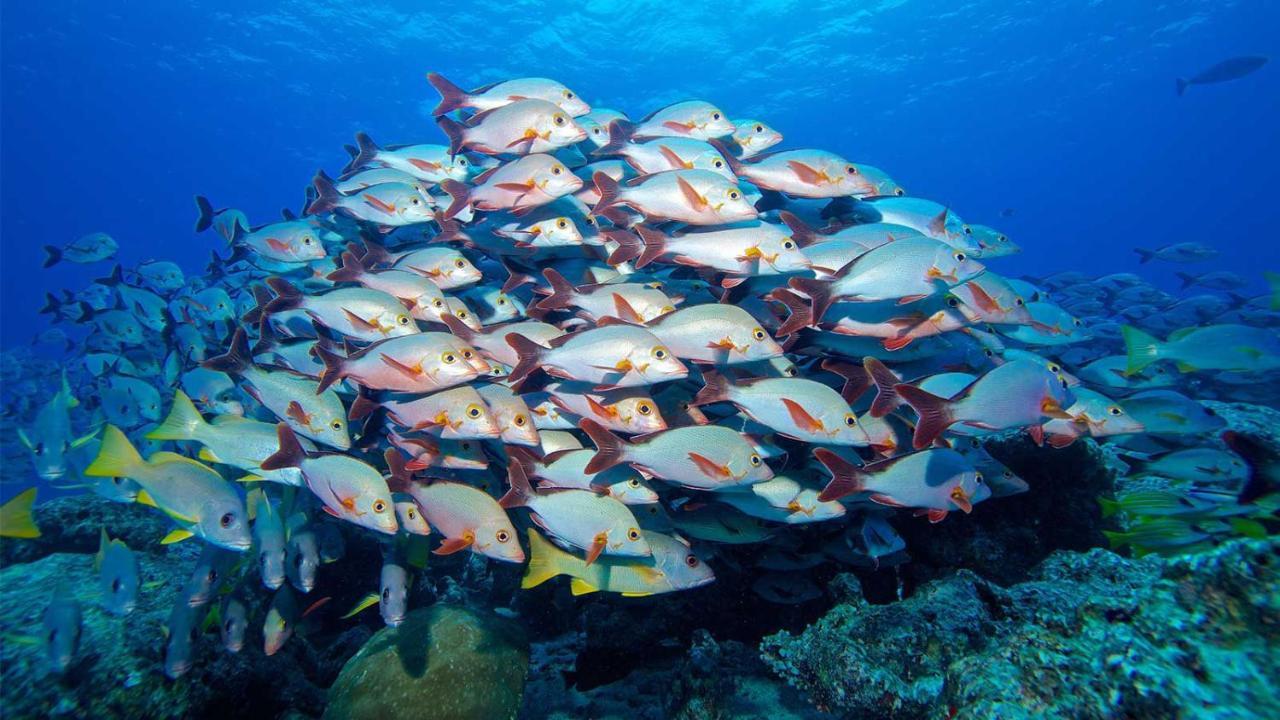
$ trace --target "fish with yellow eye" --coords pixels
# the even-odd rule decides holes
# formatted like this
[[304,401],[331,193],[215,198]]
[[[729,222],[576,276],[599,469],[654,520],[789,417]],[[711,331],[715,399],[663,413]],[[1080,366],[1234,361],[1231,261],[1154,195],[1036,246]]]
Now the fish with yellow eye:
[[877,194],[877,185],[868,180],[857,165],[838,155],[827,151],[808,149],[789,150],[767,154],[746,163],[734,157],[724,146],[720,144],[734,173],[759,188],[784,193],[794,197],[817,198],[829,198],[851,196],[871,196]]
[[634,234],[614,235],[622,247],[609,258],[614,262],[634,259],[638,269],[656,262],[685,266],[727,273],[735,277],[725,278],[721,284],[726,287],[736,286],[746,277],[797,273],[808,270],[811,264],[786,226],[762,221],[735,224],[729,227],[686,230],[672,236],[643,224],[633,227]]
[[334,350],[317,345],[312,351],[325,363],[317,391],[322,392],[337,382],[349,378],[367,389],[414,393],[428,393],[462,384],[488,374],[490,366],[475,350],[452,333],[424,332],[418,334],[389,338],[374,343],[344,357]]
[[709,102],[698,100],[689,100],[675,103],[655,111],[636,124],[630,135],[634,139],[661,137],[689,137],[701,140],[708,140],[730,135],[737,129],[725,113]]
[[593,214],[602,216],[619,225],[631,224],[627,208],[642,216],[647,222],[674,221],[695,225],[720,225],[756,219],[759,213],[746,198],[736,183],[712,171],[697,169],[687,170],[681,169],[644,176],[622,186],[605,172],[596,172],[592,179],[601,198],[593,207]]
[[533,307],[535,311],[545,313],[555,310],[578,309],[586,319],[593,320],[608,316],[616,317],[631,323],[644,324],[674,310],[678,300],[668,297],[662,290],[638,283],[607,283],[575,286],[552,267],[542,271],[550,290],[539,290],[550,293]]
[[419,329],[402,301],[388,293],[363,287],[340,288],[316,295],[306,295],[283,278],[268,278],[268,283],[276,294],[275,298],[261,307],[262,315],[269,316],[290,311],[300,311],[327,328],[357,340],[368,342],[418,333]]
[[449,139],[451,155],[458,155],[464,150],[489,155],[511,154],[524,155],[551,152],[586,139],[588,134],[568,114],[552,102],[536,99],[524,99],[475,115],[464,124],[445,116],[436,117],[436,122]]
[[356,458],[342,454],[324,454],[305,451],[288,425],[282,423],[277,426],[280,450],[262,462],[263,469],[271,470],[289,467],[298,467],[307,486],[323,505],[325,512],[339,519],[389,535],[394,535],[398,529],[395,505],[386,481],[381,473],[372,466]]
[[478,211],[497,211],[502,210],[523,211],[547,204],[559,198],[582,189],[583,180],[572,173],[563,163],[551,155],[533,154],[499,166],[476,177],[473,186],[451,180],[443,182],[440,188],[450,195],[452,202],[443,214],[443,218],[453,218],[469,208]]
[[625,324],[606,324],[600,327],[562,336],[551,341],[550,348],[515,333],[507,335],[507,341],[517,353],[518,361],[508,378],[509,383],[518,384],[538,369],[556,378],[592,383],[600,390],[622,387],[634,387],[683,378],[688,374],[687,368],[653,335],[643,328]]
[[859,423],[857,416],[838,391],[817,381],[804,378],[762,378],[732,383],[714,371],[704,370],[703,375],[704,386],[691,404],[699,406],[720,402],[730,402],[753,419],[783,435],[801,441],[837,445],[866,447],[870,444],[870,439]]
[[591,418],[610,430],[632,434],[642,434],[667,429],[667,424],[652,397],[640,387],[605,391],[594,391],[589,384],[569,382],[547,384],[542,390],[561,413],[582,418]]
[[502,436],[498,425],[482,396],[470,385],[461,385],[441,392],[410,400],[384,400],[380,403],[365,395],[358,396],[351,408],[350,414],[353,419],[366,417],[379,407],[385,408],[388,418],[396,425],[447,439],[495,439]]

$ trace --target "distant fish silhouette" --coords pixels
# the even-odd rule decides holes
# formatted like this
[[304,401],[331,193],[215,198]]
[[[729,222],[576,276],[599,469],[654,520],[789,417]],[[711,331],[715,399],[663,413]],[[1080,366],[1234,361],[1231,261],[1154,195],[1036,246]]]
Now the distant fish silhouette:
[[1012,217],[1015,213],[1015,208],[1003,208],[999,213],[1000,217],[1005,218]]
[[1181,78],[1176,79],[1177,95],[1183,95],[1188,86],[1198,84],[1212,84],[1230,81],[1242,78],[1256,71],[1268,62],[1268,58],[1263,56],[1241,56],[1222,61],[1206,69],[1189,79]]

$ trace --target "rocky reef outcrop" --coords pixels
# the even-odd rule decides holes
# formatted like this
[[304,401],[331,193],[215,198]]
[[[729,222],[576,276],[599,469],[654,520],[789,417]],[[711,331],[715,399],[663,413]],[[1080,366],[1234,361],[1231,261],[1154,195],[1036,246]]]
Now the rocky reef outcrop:
[[1252,718],[1280,716],[1280,652],[1280,539],[1235,541],[1202,555],[1134,560],[1103,550],[1055,553],[1025,581],[1005,588],[966,570],[930,583],[904,602],[874,607],[854,595],[800,634],[783,632],[766,639],[760,648],[766,664],[820,707],[850,718],[998,717],[1007,719],[1169,717],[1192,718]]

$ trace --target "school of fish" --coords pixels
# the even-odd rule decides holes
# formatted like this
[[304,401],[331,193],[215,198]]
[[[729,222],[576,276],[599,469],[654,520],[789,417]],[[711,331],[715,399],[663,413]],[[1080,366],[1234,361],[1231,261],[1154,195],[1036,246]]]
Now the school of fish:
[[[360,132],[341,171],[316,173],[304,208],[265,222],[197,196],[197,232],[215,232],[228,245],[198,277],[165,260],[120,268],[76,293],[49,294],[44,313],[92,330],[76,360],[94,381],[94,426],[73,430],[69,412],[79,403],[66,379],[21,435],[41,480],[151,507],[172,522],[164,543],[201,542],[204,550],[167,622],[164,672],[175,678],[192,669],[199,635],[215,630],[227,652],[243,652],[249,625],[260,625],[264,653],[273,655],[328,598],[308,598],[325,563],[343,552],[334,521],[355,525],[382,543],[385,561],[348,617],[376,605],[389,626],[405,618],[412,578],[431,554],[475,553],[493,562],[523,564],[525,589],[566,575],[572,592],[644,596],[688,590],[713,582],[718,546],[771,542],[757,558],[755,592],[782,604],[811,597],[802,571],[822,561],[871,566],[904,562],[907,548],[890,521],[935,522],[1029,488],[982,447],[987,436],[1018,431],[1057,449],[1086,436],[1110,441],[1140,473],[1174,483],[1104,501],[1104,510],[1146,518],[1112,540],[1146,552],[1189,547],[1229,532],[1256,533],[1258,502],[1275,490],[1274,469],[1258,470],[1265,453],[1238,436],[1218,439],[1224,421],[1188,394],[1196,377],[1218,383],[1274,382],[1280,362],[1278,279],[1267,297],[1224,296],[1246,282],[1225,272],[1184,276],[1187,286],[1215,291],[1178,298],[1132,275],[1011,278],[996,269],[1020,248],[999,229],[966,221],[958,210],[915,195],[881,168],[825,149],[783,148],[781,131],[699,99],[676,103],[637,118],[588,104],[576,91],[548,78],[518,78],[468,91],[433,73],[427,80],[439,93],[437,143],[382,145]],[[104,527],[98,561],[104,607],[127,616],[143,591],[133,552]],[[47,655],[54,668],[66,669],[75,655],[81,614],[75,599],[58,591],[45,616]],[[100,233],[48,250],[49,262],[101,263],[116,254],[116,241]],[[4,535],[33,538],[32,489],[3,507]],[[1216,254],[1211,246],[1184,243],[1139,253],[1144,262],[1202,262]]]

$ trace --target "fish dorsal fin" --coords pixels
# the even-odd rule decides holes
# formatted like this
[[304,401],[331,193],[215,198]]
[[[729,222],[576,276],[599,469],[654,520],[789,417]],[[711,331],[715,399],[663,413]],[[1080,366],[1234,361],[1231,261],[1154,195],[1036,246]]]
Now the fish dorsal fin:
[[192,466],[208,472],[215,472],[212,469],[195,459],[172,452],[168,451],[157,451],[151,455],[148,461],[149,464],[168,463],[180,463]]
[[1181,339],[1200,328],[1196,326],[1187,327],[1179,329],[1169,334],[1167,338],[1166,342],[1173,342]]

